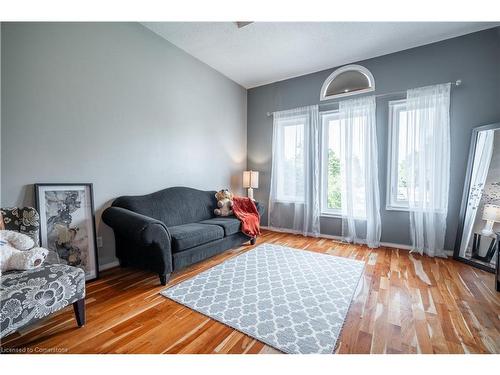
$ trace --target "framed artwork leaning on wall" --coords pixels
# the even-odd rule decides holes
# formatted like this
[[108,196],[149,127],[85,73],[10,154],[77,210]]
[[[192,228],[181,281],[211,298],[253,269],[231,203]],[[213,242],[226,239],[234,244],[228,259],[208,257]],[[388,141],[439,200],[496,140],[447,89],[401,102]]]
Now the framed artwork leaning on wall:
[[40,216],[40,244],[54,253],[58,263],[79,267],[85,271],[86,281],[98,279],[98,261],[95,222],[93,198],[93,187],[91,183],[38,183],[34,185],[35,191],[35,204]]

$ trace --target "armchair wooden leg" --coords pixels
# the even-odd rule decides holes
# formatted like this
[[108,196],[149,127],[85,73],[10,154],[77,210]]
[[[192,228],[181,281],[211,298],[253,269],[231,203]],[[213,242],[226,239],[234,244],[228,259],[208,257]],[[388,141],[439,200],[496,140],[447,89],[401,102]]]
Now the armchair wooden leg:
[[73,303],[73,306],[76,320],[79,327],[81,327],[85,325],[85,299],[83,298]]

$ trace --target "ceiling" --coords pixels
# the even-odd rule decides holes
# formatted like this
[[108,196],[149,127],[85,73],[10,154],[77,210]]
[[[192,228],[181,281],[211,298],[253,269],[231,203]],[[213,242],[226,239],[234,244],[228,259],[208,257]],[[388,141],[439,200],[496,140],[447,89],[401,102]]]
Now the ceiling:
[[338,66],[427,44],[500,25],[500,23],[474,22],[257,22],[238,28],[235,22],[147,22],[143,25],[185,51],[246,88],[250,88]]

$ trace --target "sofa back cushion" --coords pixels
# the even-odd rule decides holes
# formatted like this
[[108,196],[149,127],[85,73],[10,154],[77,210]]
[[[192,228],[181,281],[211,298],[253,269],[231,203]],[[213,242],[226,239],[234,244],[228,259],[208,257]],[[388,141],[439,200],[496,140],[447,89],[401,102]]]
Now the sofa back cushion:
[[168,227],[197,222],[209,219],[214,216],[213,211],[216,207],[215,191],[203,191],[186,187],[172,187],[153,193],[141,196],[123,196],[116,199],[112,205],[117,207],[121,207],[143,215],[151,217],[161,221]]

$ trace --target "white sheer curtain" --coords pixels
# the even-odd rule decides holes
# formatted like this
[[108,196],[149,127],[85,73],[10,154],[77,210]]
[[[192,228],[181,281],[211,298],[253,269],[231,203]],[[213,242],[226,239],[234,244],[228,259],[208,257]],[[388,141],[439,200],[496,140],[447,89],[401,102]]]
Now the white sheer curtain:
[[268,216],[268,226],[274,229],[289,231],[306,235],[318,235],[320,230],[319,185],[319,156],[318,105],[273,113],[273,129],[272,162],[271,183]]
[[407,141],[409,146],[413,151],[408,164],[408,194],[410,217],[410,230],[412,242],[412,251],[433,256],[445,256],[444,247],[448,201],[450,166],[450,122],[449,118],[450,98],[450,84],[443,84],[408,90],[406,103],[407,115],[408,137]]
[[466,251],[471,237],[478,207],[480,203],[490,164],[492,158],[494,141],[494,130],[479,131],[475,147],[474,160],[473,161],[468,199],[468,203],[465,216],[460,252],[460,256],[465,256]]
[[381,230],[379,186],[378,181],[378,165],[376,127],[376,106],[375,97],[371,96],[339,102],[339,110],[341,129],[341,159],[342,193],[342,223],[344,240],[356,243],[365,243],[370,247],[378,247],[380,243]]

